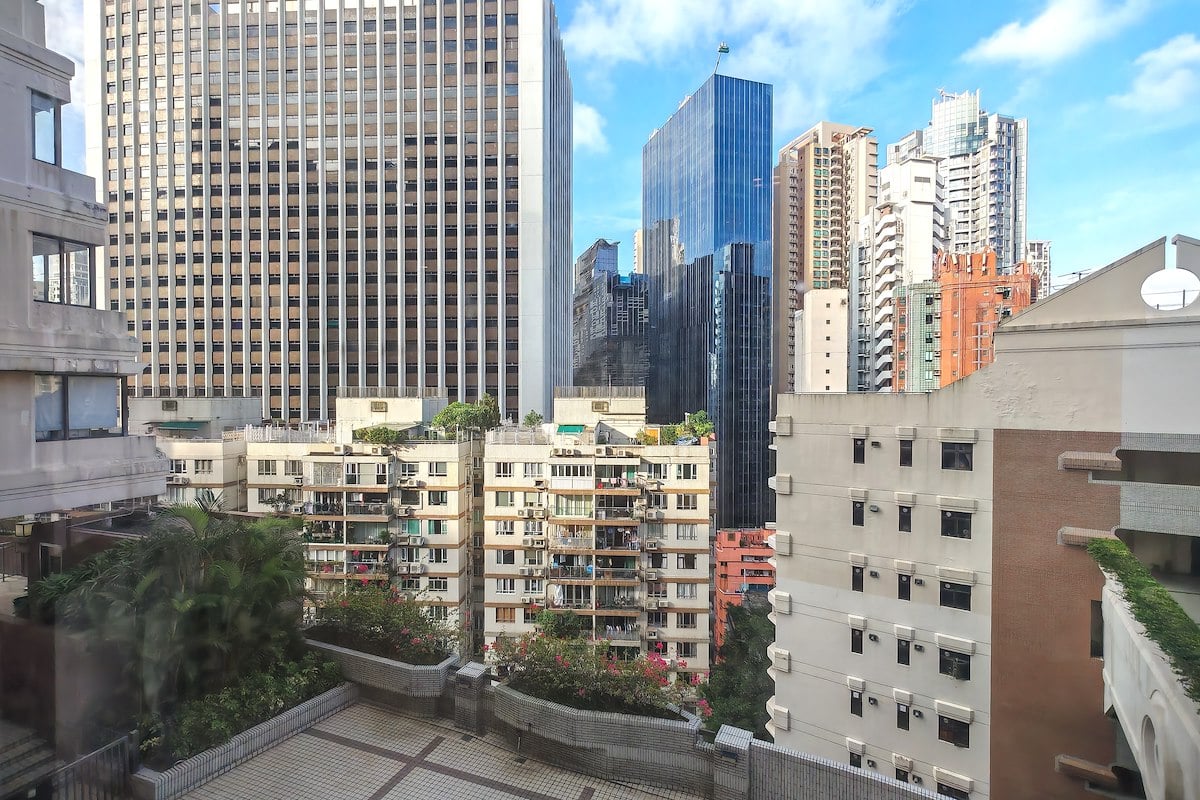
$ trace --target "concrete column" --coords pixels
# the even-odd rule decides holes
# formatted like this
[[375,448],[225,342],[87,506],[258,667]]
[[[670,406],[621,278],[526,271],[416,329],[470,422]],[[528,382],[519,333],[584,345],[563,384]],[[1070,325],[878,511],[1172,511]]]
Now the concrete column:
[[715,748],[713,776],[713,800],[749,800],[750,748],[753,737],[751,732],[723,724],[715,738]]

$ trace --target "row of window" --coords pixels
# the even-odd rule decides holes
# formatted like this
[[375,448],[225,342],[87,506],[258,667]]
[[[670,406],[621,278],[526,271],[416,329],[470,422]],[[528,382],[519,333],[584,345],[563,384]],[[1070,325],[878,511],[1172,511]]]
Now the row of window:
[[[971,800],[968,792],[944,783],[938,782],[936,786],[938,795],[944,796],[956,800]],[[913,776],[910,770],[896,766],[894,773],[896,780],[907,783],[913,781]],[[849,756],[849,762],[852,767],[863,768],[863,755],[852,752]]]
[[[951,717],[943,715],[938,715],[938,739],[951,743],[958,747],[966,748],[970,746],[970,723]],[[910,705],[896,702],[897,728],[906,731],[910,730],[912,711]],[[850,690],[850,714],[859,717],[863,717],[863,702],[864,692],[856,690]],[[877,705],[879,701],[872,697],[868,699],[870,705]],[[916,712],[923,716],[923,712]]]
[[[941,469],[950,470],[973,471],[973,443],[941,442]],[[904,467],[913,467],[913,439],[900,439],[899,444],[899,466]],[[857,464],[865,464],[867,440],[863,438],[853,438],[852,443],[852,452],[853,462]],[[873,447],[879,444],[873,441]]]
[[[971,655],[939,647],[939,673],[959,680],[968,681],[971,675]],[[912,643],[909,639],[897,638],[897,663],[906,666],[910,665]],[[864,653],[864,630],[857,628],[850,628],[850,653],[860,654]]]
[[[972,514],[967,512],[948,510],[942,510],[941,515],[940,534],[945,537],[968,539],[972,538]],[[912,506],[900,504],[897,508],[897,528],[899,532],[912,532]],[[867,506],[865,501],[852,501],[851,525],[860,527],[865,526],[865,514]],[[879,511],[878,506],[872,506],[872,511]]]
[[[970,611],[971,607],[972,585],[946,581],[940,581],[939,605],[944,607]],[[911,589],[913,581],[913,576],[906,574],[897,574],[897,599],[906,601],[911,600]],[[865,577],[866,567],[854,565],[851,568],[851,590],[857,592],[865,592]],[[873,577],[878,577],[877,572],[873,571]],[[924,579],[916,579],[919,584]]]
[[38,374],[34,376],[34,404],[35,438],[38,442],[88,438],[97,438],[124,435],[125,421],[122,412],[122,378],[106,376]]

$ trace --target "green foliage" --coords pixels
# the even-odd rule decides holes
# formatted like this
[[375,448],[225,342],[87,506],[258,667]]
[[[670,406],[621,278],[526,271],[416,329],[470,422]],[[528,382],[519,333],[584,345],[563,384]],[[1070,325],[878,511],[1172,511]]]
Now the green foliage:
[[579,638],[582,634],[582,619],[573,611],[556,611],[549,609],[545,609],[537,615],[536,624],[549,636],[560,639]]
[[374,426],[356,430],[353,435],[355,440],[371,444],[388,445],[393,445],[401,443],[407,440],[407,432],[395,430],[386,426]]
[[659,434],[659,445],[674,445],[678,439],[680,434],[680,425],[668,424],[661,426]]
[[489,650],[502,675],[507,673],[509,686],[525,694],[580,709],[636,714],[666,718],[678,718],[668,705],[685,703],[693,692],[690,684],[672,680],[669,663],[656,654],[629,660],[617,659],[611,649],[580,638],[556,638],[543,633],[526,634],[518,638],[500,636]]
[[432,427],[444,430],[453,430],[474,429],[487,430],[497,427],[500,423],[500,415],[496,399],[489,394],[484,394],[478,403],[474,404],[458,402],[451,403],[436,415],[431,422]]
[[181,760],[229,740],[233,736],[337,686],[341,681],[340,670],[335,663],[322,660],[310,652],[298,662],[282,662],[266,669],[249,673],[240,677],[221,690],[182,704],[177,712],[177,723],[169,733],[160,729],[153,731],[144,743]]
[[711,435],[715,429],[710,417],[706,411],[701,410],[687,415],[685,420],[681,427],[687,434],[698,438],[701,437]]
[[1200,706],[1200,627],[1119,539],[1093,539],[1088,544],[1088,551],[1104,571],[1117,579],[1122,587],[1122,596],[1129,604],[1135,619],[1145,627],[1147,634],[1166,654],[1188,695]]
[[727,632],[718,653],[718,661],[711,671],[709,681],[700,687],[700,693],[711,706],[712,715],[707,726],[714,730],[725,724],[752,731],[757,738],[767,740],[766,724],[769,718],[765,709],[767,701],[774,693],[774,683],[767,673],[769,662],[766,650],[775,639],[775,629],[768,616],[770,609],[766,603],[749,603],[745,605],[729,607]]
[[309,638],[411,664],[429,665],[438,664],[452,653],[457,642],[457,632],[447,623],[431,619],[420,605],[402,596],[398,592],[377,587],[362,587],[343,594],[336,594],[327,599],[318,610],[316,625],[305,632]]
[[525,416],[523,420],[524,427],[533,428],[540,426],[544,421],[543,415],[531,409]]

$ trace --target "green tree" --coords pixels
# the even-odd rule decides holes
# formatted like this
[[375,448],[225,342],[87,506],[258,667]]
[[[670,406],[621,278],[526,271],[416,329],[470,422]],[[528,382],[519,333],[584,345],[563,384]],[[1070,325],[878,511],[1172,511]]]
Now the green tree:
[[689,434],[697,437],[701,437],[710,435],[714,432],[715,428],[707,411],[702,410],[694,413],[686,415],[686,419],[682,426]]
[[497,427],[500,423],[500,415],[497,403],[491,395],[485,393],[477,404],[457,402],[451,403],[436,415],[431,422],[432,427],[448,431],[453,430],[474,429],[487,430]]
[[381,425],[356,430],[353,435],[356,440],[371,444],[390,445],[396,444],[402,441],[403,432],[395,430],[386,426]]
[[659,445],[674,445],[679,437],[679,426],[674,424],[669,424],[660,426],[659,437]]
[[758,739],[768,740],[766,702],[774,693],[774,682],[767,673],[769,662],[766,649],[774,641],[775,629],[768,616],[770,610],[769,603],[747,599],[745,605],[729,607],[728,624],[724,640],[718,652],[718,661],[711,671],[709,680],[700,687],[701,696],[710,704],[713,713],[707,724],[713,731],[725,724],[752,731]]
[[541,425],[544,421],[543,415],[531,409],[525,416],[523,420],[523,425],[528,428],[534,428]]
[[536,622],[547,635],[559,639],[571,639],[580,637],[582,633],[582,620],[575,612],[569,610],[561,612],[545,609],[537,615]]

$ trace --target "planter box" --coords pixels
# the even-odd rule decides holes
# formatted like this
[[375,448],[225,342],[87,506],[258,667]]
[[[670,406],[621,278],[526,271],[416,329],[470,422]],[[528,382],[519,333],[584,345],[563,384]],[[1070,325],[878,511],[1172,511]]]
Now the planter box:
[[356,702],[358,697],[357,686],[347,683],[315,697],[231,738],[228,742],[203,752],[181,762],[162,772],[142,768],[131,777],[133,796],[139,800],[172,800],[205,784],[225,772]]
[[458,661],[457,656],[450,656],[439,664],[427,666],[409,664],[315,640],[306,640],[307,647],[338,663],[347,679],[359,685],[367,697],[431,716],[437,712],[437,706],[450,684],[450,677]]
[[579,710],[529,696],[501,684],[492,690],[492,717],[514,741],[519,750],[554,765],[603,778],[684,790],[707,797],[711,794],[713,770],[710,754],[699,736],[700,719],[681,710],[684,721],[605,712]]

